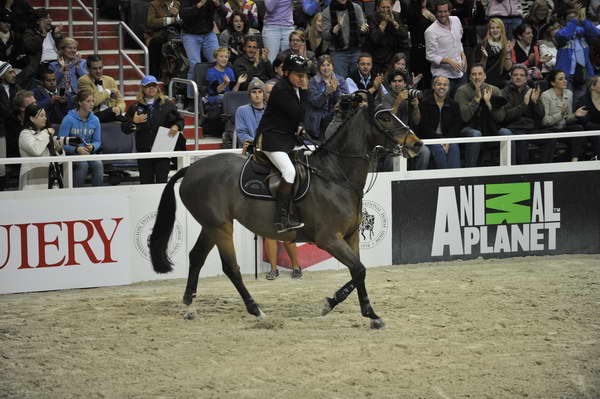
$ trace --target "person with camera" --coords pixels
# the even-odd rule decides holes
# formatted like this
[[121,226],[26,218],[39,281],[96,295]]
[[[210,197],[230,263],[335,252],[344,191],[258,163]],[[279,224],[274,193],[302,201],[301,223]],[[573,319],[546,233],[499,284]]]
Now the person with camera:
[[[169,136],[174,137],[184,130],[184,122],[175,105],[160,90],[157,79],[151,75],[146,75],[140,83],[140,91],[137,97],[137,102],[132,104],[128,109],[122,124],[122,131],[126,134],[135,134],[136,152],[150,152],[160,127],[169,128]],[[151,159],[138,159],[140,178],[140,184],[166,183],[170,165],[170,158],[153,158]]]
[[42,71],[41,80],[41,85],[33,89],[34,96],[38,104],[45,109],[47,118],[49,124],[54,124],[59,125],[67,114],[68,110],[74,108],[74,97],[72,93],[67,94],[64,88],[59,90],[57,86],[56,78],[56,74],[49,70]]
[[[55,131],[51,128],[46,127],[47,122],[46,111],[39,105],[35,104],[31,104],[25,108],[24,119],[24,127],[19,136],[19,150],[22,157],[42,157],[52,155],[50,147],[55,155],[62,155],[62,147],[59,142],[53,139]],[[47,163],[39,164],[26,163],[21,165],[19,180],[19,190],[33,190],[48,189],[49,166]]]
[[[418,130],[418,134],[421,139],[437,139],[458,137],[462,123],[459,106],[449,95],[450,83],[448,78],[443,76],[438,76],[433,79],[432,84],[432,90],[425,92],[420,103],[421,114],[428,116],[425,118],[421,118]],[[432,144],[426,146],[430,152],[434,168],[438,169],[453,168],[460,168],[460,149],[459,144]]]
[[[67,137],[72,136],[81,138],[81,143],[76,145],[65,145],[64,150],[69,155],[87,155],[98,153],[101,147],[101,128],[99,120],[93,113],[94,101],[93,92],[85,90],[80,90],[76,96],[76,108],[71,110],[63,120],[59,129],[59,137]],[[73,183],[74,187],[84,187],[88,171],[91,173],[91,182],[93,186],[103,186],[103,165],[101,161],[73,162]]]
[[117,121],[122,121],[122,115],[125,111],[125,102],[118,88],[115,80],[111,77],[103,74],[103,63],[101,57],[97,55],[92,55],[87,58],[86,62],[88,73],[80,78],[78,83],[81,90],[91,91],[94,95],[94,107],[93,111],[100,121],[102,123]]
[[292,54],[285,58],[283,65],[284,77],[273,88],[266,108],[257,130],[258,142],[257,148],[264,153],[281,173],[282,177],[276,197],[275,230],[280,233],[301,228],[305,225],[296,220],[291,213],[292,197],[292,189],[296,174],[294,166],[288,154],[298,143],[297,135],[301,132],[301,124],[304,120],[304,106],[308,98],[308,62],[304,57]]
[[162,45],[171,39],[171,35],[177,35],[179,32],[179,25],[181,21],[179,17],[179,11],[181,7],[181,3],[176,0],[153,0],[149,5],[146,23],[146,34],[150,37],[148,41],[149,59],[150,64],[149,69],[150,75],[160,77],[162,76],[161,66],[162,58]]

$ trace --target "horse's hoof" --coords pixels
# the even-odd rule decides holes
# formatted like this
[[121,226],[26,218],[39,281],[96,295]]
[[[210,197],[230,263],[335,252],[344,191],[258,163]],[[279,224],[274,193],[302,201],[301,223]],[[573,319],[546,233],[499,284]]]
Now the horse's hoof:
[[196,319],[197,315],[195,311],[186,311],[183,317],[186,320],[192,320]]
[[326,315],[333,309],[329,302],[328,298],[325,298],[323,308],[321,312],[321,316],[325,316]]
[[262,320],[266,318],[267,316],[259,307],[258,309],[258,315],[256,316],[257,320]]
[[377,319],[372,319],[371,322],[371,329],[382,329],[386,327],[384,321],[380,318]]

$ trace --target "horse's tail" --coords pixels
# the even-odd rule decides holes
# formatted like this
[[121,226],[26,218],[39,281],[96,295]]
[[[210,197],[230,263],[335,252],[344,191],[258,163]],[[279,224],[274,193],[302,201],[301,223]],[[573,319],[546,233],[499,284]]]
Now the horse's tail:
[[173,270],[171,261],[168,256],[167,251],[168,244],[175,220],[176,203],[175,199],[174,186],[177,181],[184,176],[188,168],[187,167],[180,170],[168,181],[162,194],[157,213],[154,226],[149,241],[149,246],[152,265],[156,273],[167,273]]

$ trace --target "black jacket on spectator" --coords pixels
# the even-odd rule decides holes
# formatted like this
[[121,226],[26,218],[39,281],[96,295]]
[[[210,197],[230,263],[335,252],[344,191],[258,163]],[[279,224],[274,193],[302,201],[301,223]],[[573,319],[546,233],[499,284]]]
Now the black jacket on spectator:
[[[23,41],[24,51],[28,58],[27,65],[17,77],[17,82],[24,88],[33,88],[33,80],[37,75],[42,55],[44,37],[35,24],[35,26],[26,30],[23,36]],[[52,36],[53,36],[56,46],[58,46],[63,37],[63,35],[53,30]]]
[[296,95],[296,90],[291,84],[288,79],[283,78],[273,88],[265,111],[259,124],[257,131],[257,137],[263,136],[259,138],[259,145],[262,150],[271,152],[276,151],[290,152],[298,142],[295,134],[299,125],[304,121],[305,111],[304,107],[308,100],[309,92],[306,90],[299,89],[300,98]]
[[7,96],[4,86],[0,85],[0,137],[6,137],[7,147],[7,157],[19,157],[18,144],[18,138],[21,130],[20,127],[20,123],[16,117],[14,110],[13,103],[16,94],[21,88],[17,85],[10,85],[9,90],[11,96]]
[[225,13],[225,12],[222,6],[217,8],[212,0],[207,0],[205,4],[200,8],[196,8],[197,0],[182,0],[181,8],[179,15],[183,22],[182,29],[183,33],[199,35],[206,34],[212,32],[215,20],[215,12],[218,12],[220,15]]
[[441,128],[443,135],[439,136],[436,132],[440,118],[440,109],[435,100],[433,90],[427,90],[419,104],[421,116],[418,132],[418,136],[422,139],[429,139],[458,137],[463,124],[461,119],[459,105],[449,96],[447,96],[442,107],[441,114]]
[[408,27],[401,23],[400,15],[394,11],[393,16],[395,20],[399,25],[397,30],[392,23],[388,23],[383,33],[379,27],[382,18],[377,14],[373,17],[367,17],[369,27],[369,31],[365,45],[365,50],[372,54],[374,66],[378,72],[385,72],[394,54],[400,52],[407,54],[410,48],[408,32]]
[[529,87],[527,86],[520,92],[511,82],[502,89],[502,96],[506,99],[507,103],[504,107],[505,111],[505,118],[502,125],[509,129],[515,134],[520,134],[531,133],[540,128],[540,124],[545,114],[544,107],[539,98],[536,104],[531,100],[527,106],[524,102],[524,97]]
[[359,90],[367,90],[373,87],[373,82],[375,78],[375,77],[372,71],[368,78],[367,84],[365,85],[363,81],[363,77],[358,69],[356,69],[347,77],[354,81],[356,85]]
[[[170,100],[165,97],[157,97],[152,105],[147,104],[139,101],[130,105],[126,113],[125,118],[121,126],[123,133],[128,134],[135,133],[136,149],[137,152],[150,152],[157,134],[159,127],[164,127],[169,128],[176,124],[182,132],[184,128],[184,121],[174,104]],[[133,123],[133,116],[136,111],[139,113],[148,113],[148,118],[145,123],[137,124]]]
[[240,90],[246,90],[250,81],[256,76],[264,82],[265,82],[275,76],[271,63],[267,61],[260,59],[258,65],[254,66],[253,60],[248,58],[245,54],[241,54],[234,62],[233,67],[236,77],[238,77],[242,74],[246,73],[248,77],[247,81],[240,85]]
[[12,30],[22,34],[28,27],[35,23],[34,16],[34,10],[30,4],[25,0],[14,0],[10,10],[6,9],[5,6],[7,2],[6,0],[0,0],[0,9],[11,21]]
[[10,35],[6,43],[0,39],[0,61],[8,62],[15,68],[21,69],[26,66],[28,60],[26,55],[24,52],[22,39],[17,36],[14,31],[10,31]]

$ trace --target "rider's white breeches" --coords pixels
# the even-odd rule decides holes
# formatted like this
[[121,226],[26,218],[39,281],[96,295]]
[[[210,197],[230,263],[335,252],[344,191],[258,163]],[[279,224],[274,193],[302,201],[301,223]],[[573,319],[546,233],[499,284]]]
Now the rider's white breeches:
[[263,151],[263,152],[269,159],[278,169],[282,173],[282,178],[288,183],[293,183],[295,178],[295,169],[287,153],[280,151],[273,152]]

